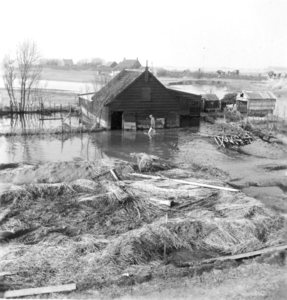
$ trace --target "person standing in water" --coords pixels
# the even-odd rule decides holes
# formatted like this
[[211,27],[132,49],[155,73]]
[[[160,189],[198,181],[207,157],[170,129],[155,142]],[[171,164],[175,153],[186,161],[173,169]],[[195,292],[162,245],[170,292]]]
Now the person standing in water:
[[148,116],[150,117],[150,127],[148,132],[149,136],[152,132],[155,132],[155,119],[152,115]]

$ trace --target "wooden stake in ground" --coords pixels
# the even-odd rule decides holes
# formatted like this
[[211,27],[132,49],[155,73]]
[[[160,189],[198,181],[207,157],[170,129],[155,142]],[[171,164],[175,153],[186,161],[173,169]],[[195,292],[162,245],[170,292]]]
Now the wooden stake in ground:
[[11,298],[27,296],[41,294],[51,293],[60,292],[71,291],[76,290],[76,284],[74,283],[72,284],[62,285],[56,286],[52,286],[36,288],[32,288],[26,289],[16,290],[6,291],[4,294],[4,298]]

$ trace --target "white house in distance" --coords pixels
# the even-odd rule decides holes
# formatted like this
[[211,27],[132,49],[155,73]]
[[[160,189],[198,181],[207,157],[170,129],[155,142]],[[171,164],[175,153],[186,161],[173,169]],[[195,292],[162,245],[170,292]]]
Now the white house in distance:
[[241,91],[241,92],[237,94],[236,101],[237,110],[242,113],[247,113],[248,115],[255,116],[265,116],[269,114],[273,114],[273,112],[275,108],[277,99],[275,95],[274,95],[272,91]]

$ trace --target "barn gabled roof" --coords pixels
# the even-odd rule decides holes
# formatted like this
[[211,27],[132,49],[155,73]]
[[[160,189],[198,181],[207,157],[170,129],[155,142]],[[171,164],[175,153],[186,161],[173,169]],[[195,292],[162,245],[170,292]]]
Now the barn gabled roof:
[[170,93],[174,96],[177,97],[175,96],[183,97],[189,99],[200,101],[201,101],[201,95],[199,95],[191,93],[184,91],[179,90],[171,88],[167,88]]
[[137,59],[126,59],[124,60],[117,65],[114,69],[114,71],[121,71],[125,69],[134,69],[136,64],[137,67],[135,68],[137,69],[142,66],[141,65]]
[[219,99],[216,94],[201,94],[202,98],[206,100],[207,101],[219,101]]
[[125,69],[122,71],[105,85],[105,86],[96,93],[94,94],[93,99],[100,103],[104,103],[104,105],[105,105],[113,101],[114,97],[115,98],[129,86],[144,73],[137,70],[127,70]]

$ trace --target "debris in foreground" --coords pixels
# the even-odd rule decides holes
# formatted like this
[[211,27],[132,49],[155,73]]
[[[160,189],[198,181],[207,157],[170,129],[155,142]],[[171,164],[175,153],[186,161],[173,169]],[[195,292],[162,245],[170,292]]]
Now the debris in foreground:
[[6,291],[4,294],[4,298],[11,298],[27,296],[41,294],[70,291],[76,290],[76,284],[74,283],[70,284],[56,286],[52,286],[36,288],[24,289],[18,290],[14,290]]
[[[175,252],[184,249],[192,253],[191,257],[201,261],[227,255],[240,254],[282,244],[282,239],[278,233],[284,226],[284,218],[274,211],[267,208],[260,202],[241,193],[222,189],[216,190],[209,187],[224,185],[219,179],[208,180],[198,179],[192,171],[167,167],[162,171],[163,165],[157,166],[160,172],[151,173],[150,167],[155,168],[153,162],[147,169],[148,174],[138,174],[145,177],[130,175],[138,171],[139,167],[126,164],[122,169],[126,168],[127,172],[122,172],[112,166],[107,167],[92,165],[92,172],[86,171],[87,163],[76,162],[70,165],[70,170],[77,166],[77,173],[69,174],[69,182],[61,182],[55,166],[53,166],[53,176],[58,180],[33,182],[5,192],[0,197],[0,204],[4,209],[10,206],[11,210],[0,226],[1,231],[16,231],[37,228],[14,240],[21,246],[17,250],[7,254],[6,261],[1,267],[0,271],[12,272],[16,275],[9,278],[11,283],[21,282],[24,287],[51,286],[63,283],[77,282],[77,289],[98,288],[107,287],[119,282],[120,274],[132,273],[146,266],[150,272],[153,265],[168,269],[166,262]],[[112,167],[115,177],[110,171]]]

